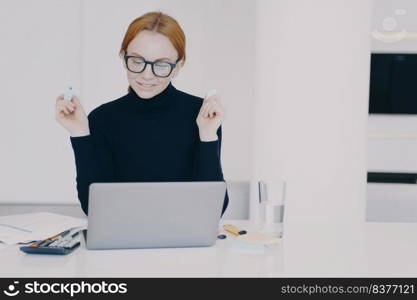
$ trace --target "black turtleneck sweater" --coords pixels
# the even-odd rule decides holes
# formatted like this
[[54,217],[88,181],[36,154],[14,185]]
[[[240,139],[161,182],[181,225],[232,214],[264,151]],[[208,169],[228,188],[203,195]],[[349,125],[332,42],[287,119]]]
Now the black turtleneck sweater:
[[[90,131],[90,135],[70,138],[71,143],[74,151],[77,175],[76,179],[78,195],[83,211],[88,215],[88,195],[89,185],[94,182],[155,182],[190,181],[224,181],[220,159],[221,137],[221,126],[217,132],[218,140],[209,142],[200,141],[196,119],[202,104],[203,99],[178,90],[170,83],[166,89],[159,94],[149,99],[142,99],[132,90],[125,96],[97,107],[88,116]],[[226,211],[228,203],[228,195],[226,191],[222,214]]]

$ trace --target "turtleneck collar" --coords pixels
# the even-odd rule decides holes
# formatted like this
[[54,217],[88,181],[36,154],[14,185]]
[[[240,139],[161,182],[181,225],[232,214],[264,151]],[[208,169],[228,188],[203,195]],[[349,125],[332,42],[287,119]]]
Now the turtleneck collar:
[[138,112],[144,112],[155,113],[167,110],[172,106],[175,99],[175,94],[176,90],[170,81],[168,86],[160,93],[151,98],[142,98],[138,95],[136,93],[133,89],[127,94],[127,98],[128,102],[132,105],[132,109]]

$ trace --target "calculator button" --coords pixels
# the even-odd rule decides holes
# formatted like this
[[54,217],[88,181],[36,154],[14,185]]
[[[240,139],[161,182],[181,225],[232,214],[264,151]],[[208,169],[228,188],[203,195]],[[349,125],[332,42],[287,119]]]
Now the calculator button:
[[75,240],[73,241],[72,242],[67,244],[66,246],[65,244],[65,248],[71,248],[80,241],[76,240]]
[[54,242],[48,246],[57,247],[59,245],[60,241],[56,241]]
[[50,243],[51,245],[51,241],[50,240],[46,240],[44,241],[39,244],[38,243],[38,247],[44,247],[49,245]]

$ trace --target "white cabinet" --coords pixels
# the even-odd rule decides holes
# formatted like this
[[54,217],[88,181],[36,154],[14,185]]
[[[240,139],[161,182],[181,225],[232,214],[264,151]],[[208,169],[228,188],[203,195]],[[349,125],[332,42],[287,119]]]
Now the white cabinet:
[[380,183],[367,183],[367,206],[366,213],[367,221],[376,222],[417,222],[417,184]]

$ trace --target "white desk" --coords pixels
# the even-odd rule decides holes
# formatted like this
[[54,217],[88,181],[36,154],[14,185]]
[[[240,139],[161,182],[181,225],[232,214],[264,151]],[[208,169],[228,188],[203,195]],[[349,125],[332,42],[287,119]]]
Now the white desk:
[[[17,246],[0,246],[0,277],[272,277],[417,277],[417,223],[365,223],[361,225],[335,224],[330,225],[318,223],[312,224],[295,223],[285,225],[285,236],[281,245],[276,249],[270,249],[263,251],[252,251],[236,247],[230,238],[217,241],[215,246],[203,248],[103,250],[87,250],[83,241],[81,247],[67,256],[29,255],[20,251]],[[79,217],[83,215],[78,206],[12,206],[0,205],[0,215],[39,211],[47,211],[61,213]],[[248,221],[225,221],[250,231],[252,224]]]

